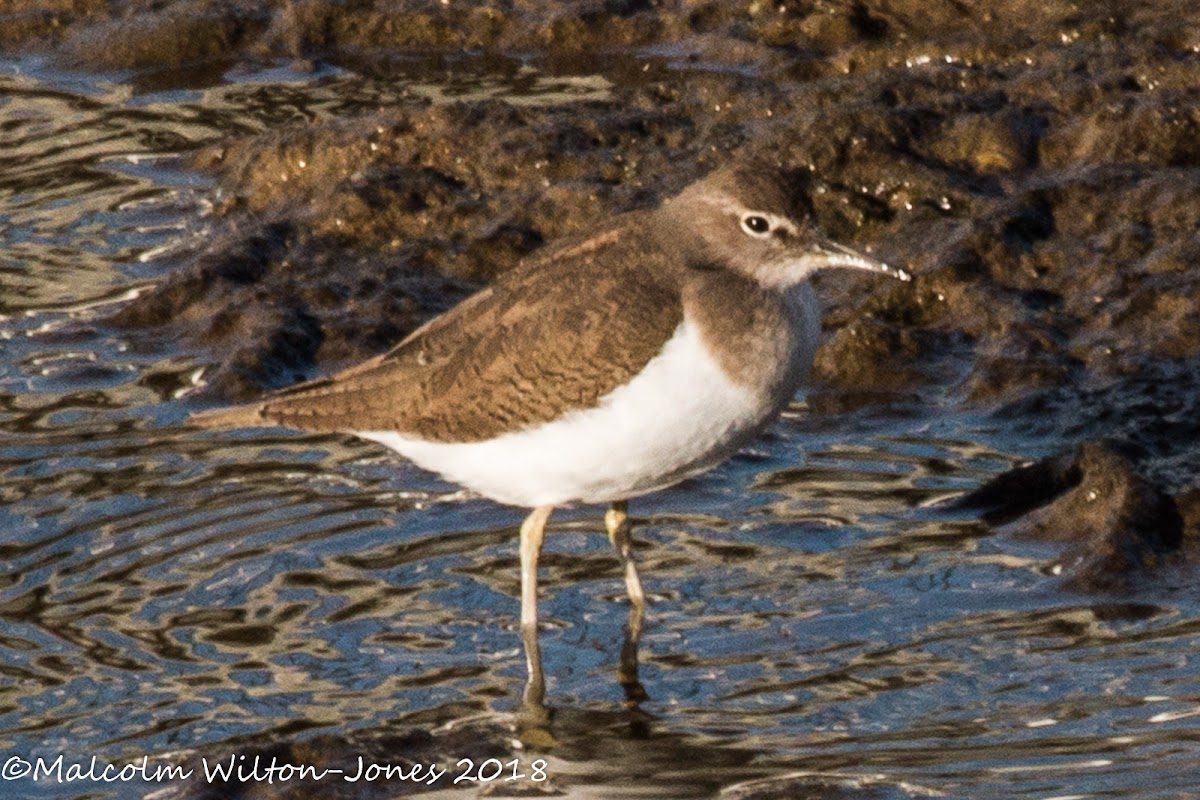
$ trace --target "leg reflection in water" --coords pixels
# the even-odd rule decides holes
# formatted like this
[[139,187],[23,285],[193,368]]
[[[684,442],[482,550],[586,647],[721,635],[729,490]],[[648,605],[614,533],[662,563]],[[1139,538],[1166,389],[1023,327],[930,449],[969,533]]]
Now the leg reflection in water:
[[[526,658],[527,680],[523,695],[523,716],[528,724],[537,727],[549,724],[549,712],[545,705],[545,682],[537,631],[537,562],[550,509],[546,507],[534,511],[521,527],[522,620],[521,631]],[[632,555],[631,527],[625,500],[612,503],[605,516],[605,524],[609,539],[621,559],[624,579],[630,605],[617,671],[617,678],[624,691],[626,706],[635,708],[649,697],[639,679],[638,649],[645,611],[645,595]]]

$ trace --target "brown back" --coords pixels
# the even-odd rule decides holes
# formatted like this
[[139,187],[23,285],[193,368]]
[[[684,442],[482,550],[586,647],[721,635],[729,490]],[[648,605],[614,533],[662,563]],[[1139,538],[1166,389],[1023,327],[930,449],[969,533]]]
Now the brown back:
[[566,412],[595,406],[598,399],[629,380],[659,351],[683,318],[679,293],[680,267],[650,233],[653,212],[638,212],[624,216],[591,237],[550,247],[450,311],[422,327],[388,353],[340,373],[283,390],[257,407],[259,419],[310,431],[395,431],[428,440],[447,442],[478,441],[557,418]]

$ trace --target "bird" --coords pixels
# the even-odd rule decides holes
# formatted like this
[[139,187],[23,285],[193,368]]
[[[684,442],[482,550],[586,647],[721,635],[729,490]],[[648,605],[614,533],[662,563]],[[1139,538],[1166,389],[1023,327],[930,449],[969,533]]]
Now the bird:
[[282,427],[312,432],[349,434],[384,445],[417,465],[498,503],[530,509],[519,529],[521,594],[520,623],[527,665],[526,703],[540,703],[545,694],[537,639],[538,599],[537,567],[548,519],[556,507],[606,503],[605,529],[621,561],[631,607],[627,635],[632,637],[633,664],[623,655],[622,680],[631,699],[638,691],[635,650],[647,599],[633,557],[628,501],[708,471],[751,441],[783,411],[807,377],[821,333],[821,312],[810,278],[828,268],[863,270],[910,281],[909,273],[828,239],[816,223],[810,197],[811,172],[747,158],[712,172],[658,205],[611,216],[581,234],[541,247],[486,287],[419,327],[391,349],[345,370],[274,392],[251,404],[195,412],[188,421],[199,428]]

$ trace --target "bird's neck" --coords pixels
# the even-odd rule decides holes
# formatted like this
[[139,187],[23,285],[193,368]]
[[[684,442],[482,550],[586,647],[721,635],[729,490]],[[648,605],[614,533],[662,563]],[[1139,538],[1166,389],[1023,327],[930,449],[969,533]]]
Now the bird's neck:
[[693,271],[687,277],[683,289],[684,317],[695,325],[711,355],[736,382],[757,391],[797,384],[804,376],[811,361],[820,325],[819,310],[812,289],[807,284],[784,291],[764,287],[749,278],[727,270]]

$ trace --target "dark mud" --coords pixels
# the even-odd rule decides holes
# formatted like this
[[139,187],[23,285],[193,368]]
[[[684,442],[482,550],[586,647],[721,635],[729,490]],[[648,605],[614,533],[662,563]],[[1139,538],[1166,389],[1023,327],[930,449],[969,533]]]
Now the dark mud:
[[[0,44],[44,52],[57,64],[92,70],[133,70],[168,84],[196,71],[283,59],[304,70],[330,65],[385,79],[403,59],[418,57],[449,73],[467,57],[514,74],[526,65],[555,76],[600,75],[612,84],[605,100],[538,106],[494,101],[434,102],[414,94],[352,119],[315,116],[189,154],[190,164],[218,181],[213,234],[199,247],[163,260],[162,282],[115,313],[110,322],[206,353],[209,396],[239,400],[378,352],[549,240],[578,231],[598,217],[653,203],[713,167],[748,153],[813,170],[819,187],[812,199],[829,234],[907,266],[918,278],[909,286],[848,275],[822,279],[829,331],[815,363],[814,411],[866,404],[987,411],[997,423],[1062,453],[1002,477],[962,502],[1004,534],[1052,543],[1062,554],[1047,562],[1047,577],[1084,592],[1135,592],[1170,577],[1188,583],[1200,524],[1200,37],[1200,8],[1193,2],[987,2],[650,3],[646,2],[390,3],[74,2],[14,2],[0,10]],[[843,796],[885,796],[868,787]]]
[[1178,554],[1184,542],[1184,521],[1176,501],[1140,476],[1137,469],[1137,448],[1111,441],[1085,442],[1073,454],[1043,460],[1005,473],[959,500],[958,507],[984,509],[984,520],[999,525],[1001,531],[1062,546],[1063,554],[1047,568],[1050,573],[1061,576],[1067,588],[1095,592],[1130,591],[1158,571],[1166,556]]
[[183,69],[206,63],[283,57],[386,75],[396,58],[415,51],[435,60],[470,51],[502,62],[515,56],[555,74],[599,73],[614,85],[608,100],[537,108],[498,102],[436,104],[417,96],[356,119],[315,119],[231,140],[192,157],[220,181],[217,232],[203,250],[171,264],[160,287],[133,302],[113,318],[120,325],[163,329],[211,353],[210,392],[238,400],[379,351],[549,239],[575,232],[596,218],[653,202],[729,158],[749,153],[811,168],[822,185],[814,199],[828,233],[909,265],[919,278],[909,287],[847,276],[826,280],[830,334],[816,361],[817,407],[894,400],[932,391],[954,405],[992,409],[1018,429],[1072,443],[1116,436],[1140,448],[1136,470],[1168,493],[1185,490],[1200,476],[1200,378],[1200,93],[1194,79],[1200,59],[1200,11],[1187,1],[1100,4],[997,2],[967,8],[951,3],[873,2],[800,4],[490,3],[461,10],[454,4],[325,3],[316,0],[257,7],[216,2],[38,7],[0,17],[3,40],[46,47],[62,63],[94,69]]

